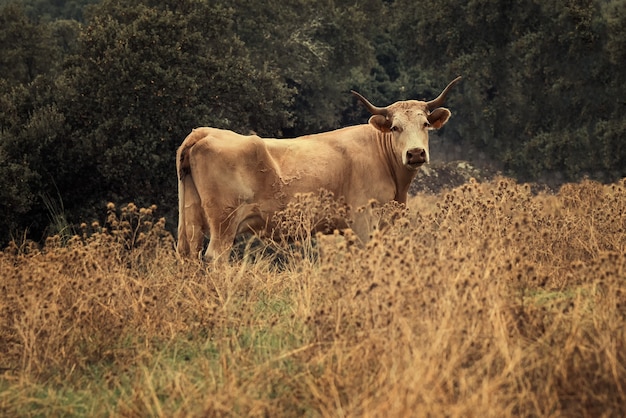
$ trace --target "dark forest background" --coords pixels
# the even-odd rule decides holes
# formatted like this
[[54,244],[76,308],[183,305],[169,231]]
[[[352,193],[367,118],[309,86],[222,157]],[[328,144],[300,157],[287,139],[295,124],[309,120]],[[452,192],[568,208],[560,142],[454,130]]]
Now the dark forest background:
[[192,128],[205,125],[270,136],[284,137],[318,132],[367,121],[367,116],[348,92],[353,88],[380,106],[408,98],[431,99],[458,74],[465,76],[448,101],[454,117],[440,135],[462,149],[476,150],[499,164],[504,173],[525,182],[553,178],[571,182],[585,177],[607,182],[626,176],[626,70],[626,0],[486,0],[417,2],[413,0],[280,0],[258,1],[144,0],[0,1],[0,244],[27,236],[36,239],[50,233],[66,232],[74,223],[104,217],[106,202],[158,205],[171,228],[177,224],[175,150]]

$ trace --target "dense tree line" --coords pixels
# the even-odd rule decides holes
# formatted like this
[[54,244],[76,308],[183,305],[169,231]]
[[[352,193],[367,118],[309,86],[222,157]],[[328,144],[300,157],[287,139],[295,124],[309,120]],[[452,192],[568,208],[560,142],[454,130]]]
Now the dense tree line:
[[449,0],[432,1],[428,6],[411,0],[254,1],[152,0],[62,2],[38,0],[0,1],[0,225],[0,244],[27,231],[34,238],[99,215],[107,201],[158,204],[172,226],[176,223],[175,149],[192,127],[205,125],[281,137],[322,131],[365,121],[367,117],[347,92],[354,88],[381,106],[407,98],[430,98],[459,73],[465,80],[449,101],[455,117],[443,133],[447,140],[476,149],[501,162],[504,171],[523,180],[537,180],[553,174],[566,181],[588,176],[609,181],[626,175],[626,147],[622,140],[626,131],[626,74],[621,67],[626,60],[626,0],[522,0],[471,0],[462,4]]

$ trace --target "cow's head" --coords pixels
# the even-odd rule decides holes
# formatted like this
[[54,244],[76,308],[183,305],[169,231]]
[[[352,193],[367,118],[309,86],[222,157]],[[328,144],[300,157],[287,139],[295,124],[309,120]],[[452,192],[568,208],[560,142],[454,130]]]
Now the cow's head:
[[447,109],[442,107],[449,91],[462,77],[458,77],[448,84],[448,85],[436,99],[426,102],[413,100],[397,102],[389,106],[380,108],[373,105],[359,93],[352,91],[355,96],[361,101],[372,114],[369,123],[382,132],[391,132],[394,137],[394,147],[404,166],[410,170],[415,170],[425,163],[429,162],[428,131],[441,128],[447,121],[452,113]]

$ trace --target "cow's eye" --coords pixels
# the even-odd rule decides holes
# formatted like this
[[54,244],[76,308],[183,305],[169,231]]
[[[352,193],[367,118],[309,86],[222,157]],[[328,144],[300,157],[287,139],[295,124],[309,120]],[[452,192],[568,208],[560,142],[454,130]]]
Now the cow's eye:
[[427,121],[425,121],[423,126],[425,127],[423,128],[427,128],[431,126],[431,124]]
[[391,127],[391,131],[394,132],[398,132],[401,130],[396,126],[395,125]]

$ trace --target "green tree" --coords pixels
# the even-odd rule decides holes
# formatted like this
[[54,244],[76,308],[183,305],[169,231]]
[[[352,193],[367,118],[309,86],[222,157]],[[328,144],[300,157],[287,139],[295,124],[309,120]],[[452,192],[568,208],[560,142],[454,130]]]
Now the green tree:
[[376,104],[385,105],[397,100],[431,98],[451,79],[461,73],[465,79],[448,101],[456,116],[443,132],[447,138],[481,150],[501,162],[508,173],[525,180],[557,174],[567,181],[586,175],[605,180],[626,176],[626,150],[622,139],[626,131],[625,103],[626,75],[622,68],[626,52],[626,0],[525,0],[518,2],[502,0],[439,1],[428,6],[410,0],[341,0],[319,3],[300,0],[257,2],[234,0],[230,2],[131,0],[127,2],[83,0],[69,2],[23,1],[22,5],[0,0],[0,194],[1,238],[4,242],[12,229],[43,233],[48,217],[45,201],[57,196],[71,221],[85,220],[101,212],[107,200],[158,204],[173,227],[176,217],[175,149],[193,127],[205,125],[272,136],[294,136],[366,121],[367,114],[347,92],[356,88]]
[[58,67],[60,55],[52,35],[52,31],[49,25],[36,23],[26,15],[22,7],[15,3],[11,3],[0,8],[0,46],[0,73],[5,84],[26,83],[33,81],[38,74],[51,72]]
[[294,117],[294,125],[292,129],[285,130],[284,134],[290,136],[306,134],[336,128],[345,122],[342,112],[353,101],[349,91],[368,79],[370,70],[376,63],[371,39],[379,33],[379,26],[372,23],[383,11],[379,0],[368,0],[357,4],[351,1],[313,2],[302,0],[255,2],[247,0],[236,0],[227,4],[233,7],[236,33],[250,50],[252,62],[259,68],[271,68],[296,92],[292,106]]
[[605,35],[604,25],[598,2],[572,0],[567,2],[541,2],[536,23],[521,36],[510,43],[507,60],[517,70],[511,72],[508,79],[512,89],[503,105],[514,108],[519,107],[525,111],[514,119],[506,118],[500,131],[504,132],[507,125],[517,128],[522,134],[517,143],[504,147],[509,158],[504,160],[512,170],[522,177],[531,179],[545,173],[555,172],[567,179],[576,179],[584,175],[595,175],[606,168],[599,157],[593,136],[596,124],[607,116],[602,109],[613,106],[607,90],[608,74],[613,72],[602,47]]
[[[623,1],[602,2],[585,0],[551,1],[526,0],[521,2],[497,0],[473,0],[461,5],[451,1],[442,1],[425,13],[419,13],[422,5],[404,0],[396,0],[394,4],[394,37],[403,60],[400,71],[409,73],[413,67],[426,75],[431,74],[448,79],[457,74],[465,74],[461,96],[454,96],[456,132],[447,132],[450,136],[489,153],[493,158],[502,161],[507,171],[523,179],[534,179],[554,173],[569,181],[588,175],[607,180],[625,173],[617,161],[623,161],[623,148],[617,145],[623,111],[617,103],[617,92],[623,92],[623,76],[618,64],[623,48]],[[605,158],[616,153],[619,157]]]
[[[54,143],[60,132],[64,129],[63,116],[54,103],[55,77],[61,70],[60,62],[63,50],[56,37],[58,27],[53,23],[37,23],[27,16],[20,5],[11,3],[0,8],[0,25],[3,29],[0,33],[0,102],[0,198],[0,215],[4,221],[0,223],[0,244],[5,243],[12,234],[21,234],[26,230],[41,231],[46,225],[46,211],[33,209],[42,203],[41,199],[47,188],[54,189],[49,170],[56,170],[60,148]],[[72,44],[72,31],[77,27],[67,24],[63,32],[68,45]]]
[[65,0],[0,0],[0,7],[9,4],[19,4],[24,10],[28,17],[36,21],[53,21],[58,19],[63,20],[83,21],[83,10],[89,5],[97,2],[100,0],[73,0],[69,1]]
[[272,134],[289,125],[290,114],[285,110],[290,98],[289,92],[272,71],[255,68],[250,62],[246,48],[231,30],[232,22],[230,10],[191,0],[171,2],[137,2],[120,5],[116,2],[106,1],[94,8],[80,39],[80,49],[66,75],[74,92],[66,100],[77,140],[89,143],[89,155],[96,157],[95,166],[102,198],[117,200],[144,199],[174,206],[176,185],[173,173],[175,149],[193,126],[209,125],[246,132],[252,129],[263,134]]
[[626,177],[626,145],[624,139],[626,135],[626,74],[623,70],[623,65],[626,60],[626,0],[611,0],[603,4],[602,11],[602,16],[606,24],[606,37],[605,50],[610,63],[606,71],[604,78],[606,82],[604,91],[595,93],[594,97],[601,105],[598,111],[600,120],[596,126],[594,132],[595,138],[594,145],[598,151],[600,160],[607,173],[608,178],[615,178]]
[[[176,220],[175,150],[192,127],[208,125],[246,132],[252,129],[262,134],[276,134],[291,123],[289,108],[291,91],[272,70],[252,66],[247,49],[232,31],[232,10],[209,5],[205,2],[191,0],[170,2],[127,1],[123,6],[114,1],[106,1],[92,8],[76,45],[68,49],[77,51],[65,60],[63,72],[46,82],[37,79],[20,87],[6,87],[3,99],[12,105],[2,123],[2,151],[7,158],[0,170],[28,180],[31,190],[11,205],[22,208],[29,219],[45,219],[46,209],[40,195],[56,196],[57,188],[70,220],[78,221],[101,213],[106,201],[134,201],[139,204],[158,203],[169,220]],[[41,222],[31,227],[35,234],[44,230]]]

